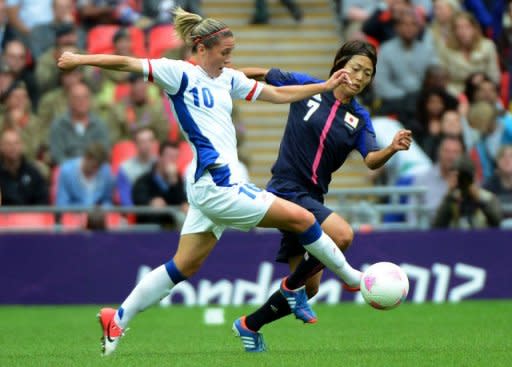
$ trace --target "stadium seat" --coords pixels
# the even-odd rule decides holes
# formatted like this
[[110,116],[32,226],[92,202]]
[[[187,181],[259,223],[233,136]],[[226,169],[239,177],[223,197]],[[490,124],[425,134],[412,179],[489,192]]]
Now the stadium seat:
[[[61,219],[61,225],[64,230],[81,230],[86,228],[87,224],[87,213],[63,213]],[[107,229],[113,229],[121,227],[123,223],[123,219],[121,213],[106,213],[105,215],[106,225]]]
[[130,29],[129,30],[132,42],[132,52],[133,52],[135,56],[143,58],[147,57],[148,53],[145,44],[145,37],[144,32],[140,29],[136,27],[130,27]]
[[53,213],[0,213],[0,228],[3,230],[53,230],[55,223],[55,219]]
[[159,25],[150,30],[148,43],[149,47],[149,58],[158,58],[162,57],[165,51],[174,49],[182,46],[183,44],[182,40],[177,36],[174,26],[170,25]]
[[119,166],[126,160],[136,155],[136,148],[135,144],[131,141],[127,140],[123,140],[115,144],[112,149],[111,168],[114,175],[116,175],[119,169]]
[[99,25],[94,27],[88,32],[87,37],[87,51],[92,54],[99,53],[112,53],[114,49],[113,46],[113,37],[115,33],[120,27],[116,25]]
[[63,213],[60,220],[61,226],[66,230],[78,230],[86,227],[87,215],[86,213]]
[[115,86],[114,95],[114,101],[117,102],[121,101],[125,99],[130,95],[131,91],[131,84],[129,83],[120,83]]
[[[87,36],[87,49],[88,53],[105,53],[110,54],[114,52],[113,38],[115,33],[120,27],[116,25],[98,25],[90,30]],[[130,27],[129,30],[132,42],[132,50],[135,56],[140,57],[146,57],[147,53],[145,45],[145,38],[144,33],[141,29],[134,27]]]
[[106,225],[108,229],[113,229],[121,227],[123,223],[123,216],[119,213],[111,212],[113,213],[107,213],[106,216]]

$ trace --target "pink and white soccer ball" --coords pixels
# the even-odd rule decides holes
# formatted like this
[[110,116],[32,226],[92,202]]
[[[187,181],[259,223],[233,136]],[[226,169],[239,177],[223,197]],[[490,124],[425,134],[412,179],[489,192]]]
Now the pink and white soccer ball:
[[405,300],[409,290],[409,283],[408,278],[404,271],[397,265],[390,262],[380,262],[372,265],[365,270],[361,279],[360,287],[361,293],[366,303],[379,310],[389,310],[398,306]]

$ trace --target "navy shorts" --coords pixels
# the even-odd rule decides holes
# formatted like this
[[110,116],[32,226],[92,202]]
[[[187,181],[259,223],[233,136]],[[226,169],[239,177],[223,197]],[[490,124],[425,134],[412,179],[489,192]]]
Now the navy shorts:
[[[272,178],[267,186],[267,190],[273,193],[277,196],[292,202],[310,211],[315,217],[318,223],[322,224],[325,219],[332,213],[332,210],[326,207],[323,203],[323,196],[313,194],[306,189],[298,184],[288,180]],[[291,232],[282,231],[282,237],[280,247],[276,257],[276,262],[288,263],[288,259],[305,253],[305,249],[300,243],[296,234]]]

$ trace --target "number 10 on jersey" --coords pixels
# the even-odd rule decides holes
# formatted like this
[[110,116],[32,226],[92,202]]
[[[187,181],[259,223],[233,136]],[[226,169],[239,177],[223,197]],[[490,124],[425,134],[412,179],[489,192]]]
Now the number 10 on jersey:
[[[194,99],[194,105],[201,108],[201,104],[208,108],[212,108],[214,105],[214,101],[213,96],[211,92],[208,88],[204,87],[205,88],[201,88],[201,94],[198,89],[199,88],[195,87],[189,90],[189,91],[192,95]],[[202,104],[200,100],[201,98],[199,97],[202,97]]]

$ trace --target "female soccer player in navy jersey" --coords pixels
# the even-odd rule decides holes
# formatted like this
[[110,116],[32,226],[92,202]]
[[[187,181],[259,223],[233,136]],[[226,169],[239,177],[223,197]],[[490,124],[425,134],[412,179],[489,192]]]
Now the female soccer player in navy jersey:
[[[194,169],[187,181],[187,193],[190,206],[182,231],[176,254],[171,260],[148,273],[137,285],[118,309],[102,308],[98,316],[103,330],[102,342],[104,355],[114,352],[129,321],[138,313],[167,295],[175,285],[197,272],[217,242],[226,226],[246,231],[256,226],[277,228],[298,234],[300,242],[313,254],[347,283],[355,286],[359,281],[361,273],[350,266],[334,241],[324,233],[312,214],[303,208],[276,196],[249,183],[240,182],[237,161],[235,129],[231,120],[232,99],[261,100],[276,103],[287,103],[301,100],[322,92],[332,90],[344,82],[347,73],[341,70],[333,74],[328,81],[316,84],[276,87],[263,84],[246,78],[243,73],[226,67],[229,63],[234,45],[233,33],[224,23],[177,9],[174,26],[181,38],[191,46],[197,64],[167,59],[150,60],[114,55],[82,55],[66,52],[58,59],[60,69],[69,70],[81,65],[88,65],[115,70],[142,73],[148,81],[157,83],[163,88],[173,107],[173,111],[194,152]],[[309,306],[301,291],[289,294],[296,299],[297,309],[307,313]]]
[[[371,83],[376,71],[377,57],[375,48],[366,42],[352,41],[344,44],[336,54],[330,76],[340,70],[347,70],[351,83],[342,83],[332,91],[327,91],[291,104],[287,123],[277,159],[272,169],[272,177],[267,186],[267,190],[299,205],[311,212],[326,234],[344,251],[353,240],[353,231],[346,221],[323,204],[333,172],[340,168],[351,151],[356,150],[361,154],[367,167],[371,169],[379,168],[397,152],[409,149],[412,137],[409,130],[398,131],[391,144],[382,150],[377,147],[375,135],[369,113],[353,98]],[[296,297],[291,297],[304,289],[303,296],[311,298],[318,290],[324,265],[302,247],[296,234],[285,230],[282,237],[281,247],[275,260],[288,263],[293,273],[282,281],[280,290],[276,291],[263,306],[251,315],[236,320],[233,327],[242,338],[246,351],[264,351],[265,347],[262,336],[259,331],[262,326],[291,313],[306,323],[316,323],[316,317],[310,308],[304,308],[306,313],[296,309]],[[322,81],[301,73],[286,72],[276,69],[248,68],[243,70],[249,77],[264,78],[267,83],[275,86],[304,85],[318,83]],[[356,291],[358,287],[349,287],[345,284],[345,289]],[[247,343],[251,338],[259,343]]]

